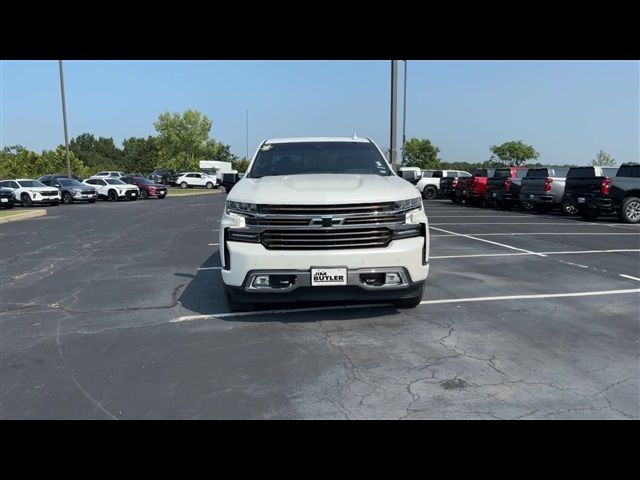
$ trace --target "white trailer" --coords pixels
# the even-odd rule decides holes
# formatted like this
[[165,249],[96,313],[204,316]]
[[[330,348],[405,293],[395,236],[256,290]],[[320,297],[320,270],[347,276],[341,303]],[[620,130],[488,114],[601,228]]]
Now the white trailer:
[[237,171],[232,168],[231,162],[216,161],[210,160],[203,160],[199,162],[199,166],[202,172],[212,175],[215,175],[217,179],[221,182],[222,180],[222,175],[225,173],[236,173]]

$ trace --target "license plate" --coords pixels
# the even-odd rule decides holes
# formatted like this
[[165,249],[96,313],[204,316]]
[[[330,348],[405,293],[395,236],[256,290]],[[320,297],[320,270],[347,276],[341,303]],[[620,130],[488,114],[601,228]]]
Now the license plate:
[[347,285],[347,268],[311,268],[311,282],[312,286],[340,286]]
[[8,199],[6,198],[2,198],[1,197],[0,202],[4,203],[8,203]]
[[578,203],[585,203],[585,198],[583,197],[579,197],[578,199]]
[[529,199],[534,199],[534,195],[532,194],[530,194],[529,197]]
[[492,192],[492,197],[496,197],[497,193],[498,192]]
[[131,196],[135,196],[138,195],[134,192],[135,193],[131,193]]

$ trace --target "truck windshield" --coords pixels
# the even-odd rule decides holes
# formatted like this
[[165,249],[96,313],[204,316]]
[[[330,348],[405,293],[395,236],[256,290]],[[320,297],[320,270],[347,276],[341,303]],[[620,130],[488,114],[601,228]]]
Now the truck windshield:
[[348,142],[296,142],[288,143],[269,144],[262,147],[256,157],[252,167],[246,176],[250,178],[259,178],[267,176],[313,174],[369,174],[383,176],[393,175],[385,159],[372,143]]

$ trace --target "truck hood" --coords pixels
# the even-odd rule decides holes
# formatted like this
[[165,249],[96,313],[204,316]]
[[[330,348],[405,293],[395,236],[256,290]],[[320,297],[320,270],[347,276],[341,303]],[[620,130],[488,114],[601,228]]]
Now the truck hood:
[[400,177],[356,174],[308,174],[300,175],[270,176],[259,178],[243,178],[235,185],[228,196],[228,200],[242,202],[260,204],[341,204],[382,202],[403,200],[419,197],[420,194],[416,187]]

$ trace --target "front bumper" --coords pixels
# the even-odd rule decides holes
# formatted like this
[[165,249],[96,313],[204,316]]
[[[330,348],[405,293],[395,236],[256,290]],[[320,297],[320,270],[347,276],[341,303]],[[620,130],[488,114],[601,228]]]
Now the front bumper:
[[59,195],[47,196],[43,196],[39,194],[32,194],[32,203],[36,204],[45,203],[60,203],[61,201],[61,196]]
[[353,285],[335,287],[319,287],[303,286],[288,292],[262,292],[253,290],[249,291],[242,287],[226,286],[232,300],[242,303],[278,303],[296,301],[370,301],[375,302],[411,298],[422,295],[424,289],[425,281],[423,280],[406,286],[402,288],[391,289],[369,290]]
[[[394,267],[402,267],[407,271],[409,283],[423,281],[428,277],[429,264],[423,265],[423,248],[425,244],[425,237],[416,237],[391,241],[387,247],[337,250],[268,250],[262,244],[226,241],[226,245],[221,241],[221,254],[224,266],[228,265],[224,258],[226,252],[229,269],[221,269],[224,284],[231,286],[242,286],[249,272],[259,270],[277,271],[282,270],[295,270],[309,272],[312,267],[346,267],[348,271],[359,269]],[[428,245],[425,253],[428,260]],[[324,289],[331,287],[313,287]]]

